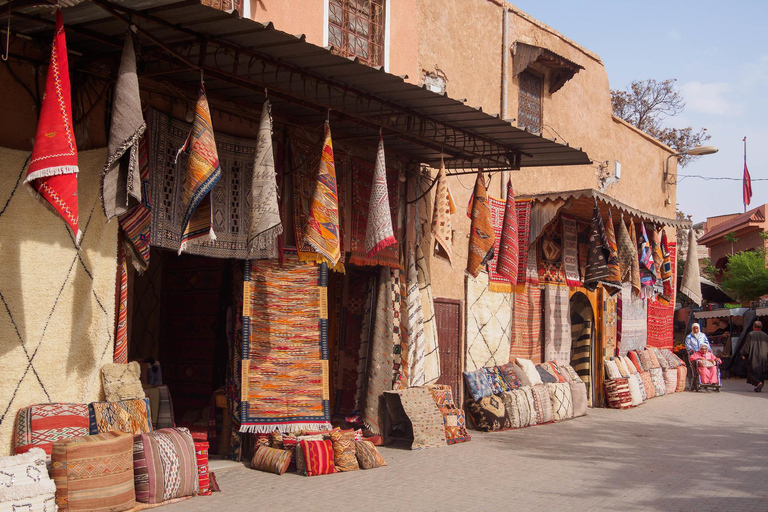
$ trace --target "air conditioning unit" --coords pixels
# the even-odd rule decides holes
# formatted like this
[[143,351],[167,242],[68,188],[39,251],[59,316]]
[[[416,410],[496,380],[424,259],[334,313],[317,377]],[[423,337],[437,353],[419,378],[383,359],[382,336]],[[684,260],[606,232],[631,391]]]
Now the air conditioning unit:
[[618,161],[614,161],[614,176],[617,181],[621,178],[621,163]]

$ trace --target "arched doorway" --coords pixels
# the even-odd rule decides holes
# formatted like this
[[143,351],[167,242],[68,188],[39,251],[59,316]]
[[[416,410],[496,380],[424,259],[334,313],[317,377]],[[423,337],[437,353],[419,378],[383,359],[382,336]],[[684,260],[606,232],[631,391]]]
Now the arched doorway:
[[591,398],[593,393],[591,388],[592,380],[592,372],[591,365],[595,344],[595,317],[591,302],[584,293],[578,292],[572,295],[569,302],[569,308],[571,323],[572,348],[571,353],[571,365],[587,386],[587,396]]

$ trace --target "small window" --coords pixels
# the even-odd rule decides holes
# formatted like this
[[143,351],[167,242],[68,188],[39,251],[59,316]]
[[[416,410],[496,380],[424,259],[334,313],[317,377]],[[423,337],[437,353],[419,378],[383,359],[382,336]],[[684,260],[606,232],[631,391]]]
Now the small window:
[[537,133],[541,133],[543,126],[542,94],[544,82],[543,76],[528,71],[524,71],[518,75],[519,85],[519,101],[518,126],[522,129],[526,129],[531,132]]
[[347,57],[353,56],[369,66],[382,66],[384,62],[384,0],[329,0],[329,12],[328,27],[329,45],[333,47],[335,53]]

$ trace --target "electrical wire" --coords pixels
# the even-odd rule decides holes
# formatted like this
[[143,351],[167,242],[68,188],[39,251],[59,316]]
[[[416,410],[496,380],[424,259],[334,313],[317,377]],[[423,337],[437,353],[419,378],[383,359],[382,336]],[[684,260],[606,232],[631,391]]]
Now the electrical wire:
[[[739,181],[743,181],[743,178],[725,177],[713,177],[698,175],[677,175],[675,183],[679,182],[686,178],[697,178],[702,179],[706,181],[716,180]],[[759,181],[768,181],[768,178],[752,178],[751,180],[752,182]]]

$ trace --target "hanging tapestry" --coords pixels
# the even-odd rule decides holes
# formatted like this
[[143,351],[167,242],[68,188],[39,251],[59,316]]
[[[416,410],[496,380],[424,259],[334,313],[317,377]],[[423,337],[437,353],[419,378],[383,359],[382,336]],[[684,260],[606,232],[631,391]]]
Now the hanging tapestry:
[[[497,267],[499,263],[500,245],[503,234],[503,229],[505,214],[505,201],[488,196],[488,205],[490,209],[492,222],[495,238],[493,253],[493,257],[489,260],[487,265],[489,285],[489,291],[496,292],[509,293],[513,291],[513,283],[508,277],[500,275],[497,271]],[[515,242],[517,242],[516,234],[515,232]]]
[[580,282],[582,286],[583,286],[586,275],[586,271],[589,257],[589,238],[592,224],[579,222],[577,225],[578,229],[578,258]]
[[572,345],[571,350],[571,360],[570,364],[582,381],[586,384],[588,397],[590,396],[591,378],[591,351],[594,334],[594,317],[591,304],[587,301],[581,303],[581,307],[576,308],[570,312]]
[[103,205],[107,219],[124,214],[140,203],[142,194],[139,167],[139,141],[146,128],[142,112],[138,79],[136,71],[136,59],[132,31],[128,30],[126,35],[112,103],[112,117],[109,136],[107,160],[103,171],[101,184]]
[[634,267],[638,267],[637,250],[633,244],[628,230],[623,218],[619,220],[617,238],[617,254],[619,262],[619,273],[622,283],[631,282]]
[[[674,311],[675,306],[673,301],[663,301],[662,296],[658,296],[656,301],[649,300],[647,306],[647,345],[661,349],[667,348],[671,349],[673,345]],[[673,243],[668,245],[668,250],[665,262],[669,258],[671,267],[671,261],[675,261],[676,255],[676,244]],[[672,269],[670,268],[670,281],[674,281]],[[666,242],[665,232],[662,236],[662,245]],[[670,296],[674,297],[674,287],[670,291]]]
[[263,103],[257,139],[257,147],[253,164],[253,174],[250,192],[251,208],[248,225],[247,245],[248,259],[266,259],[278,257],[278,250],[277,237],[283,233],[283,227],[281,222],[280,215],[274,155],[272,141],[272,128],[271,105],[268,100]]
[[579,271],[578,236],[578,225],[575,218],[565,215],[561,216],[563,231],[563,262],[567,286],[572,287],[581,286],[581,281]]
[[408,256],[407,279],[407,293],[406,297],[407,309],[407,317],[406,322],[407,328],[408,350],[407,365],[409,369],[408,386],[424,386],[426,382],[424,365],[425,345],[423,323],[424,319],[422,305],[422,301],[415,262],[415,254],[413,248],[410,248]]
[[394,351],[394,339],[395,333],[399,333],[399,323],[395,325],[395,316],[393,306],[399,296],[399,286],[393,273],[398,271],[383,267],[380,272],[371,339],[370,349],[367,355],[365,382],[365,389],[362,395],[362,402],[361,413],[363,422],[373,435],[381,435],[383,431],[383,415],[385,411],[383,400],[383,393],[393,389],[393,373],[395,356]]
[[371,339],[378,300],[377,293],[379,288],[379,284],[377,278],[371,277],[368,281],[368,289],[366,295],[361,325],[359,350],[357,360],[357,379],[354,403],[354,410],[361,411],[364,397],[367,386],[368,370],[370,355]]
[[[410,386],[411,376],[412,348],[410,343],[409,318],[408,310],[409,304],[407,299],[408,293],[407,264],[403,261],[403,266],[407,271],[402,273],[402,279],[398,279],[401,300],[400,303],[400,310],[396,313],[400,323],[399,332],[400,330],[399,345],[395,345],[395,366],[397,369],[393,385],[393,389],[404,389]],[[399,348],[399,355],[397,352]]]
[[[320,164],[320,143],[313,144],[292,137],[290,141],[291,151],[291,161],[290,174],[293,187],[294,209],[294,230],[299,261],[318,261],[322,258],[312,247],[304,235],[304,229],[308,219],[310,203],[314,189],[316,172]],[[347,226],[348,217],[345,213],[346,209],[346,181],[348,165],[348,158],[343,152],[334,151],[334,160],[337,181],[340,222],[340,226]],[[349,250],[347,231],[346,227],[340,231],[342,253]],[[344,266],[340,262],[339,269]]]
[[511,179],[507,184],[507,188],[501,237],[497,253],[495,269],[498,274],[509,279],[511,283],[515,283],[517,279],[518,265],[518,246],[519,242],[518,233],[518,216]]
[[[341,240],[339,214],[338,191],[330,127],[326,121],[324,140],[320,161],[314,179],[314,184],[308,211],[307,222],[302,231],[309,245],[316,251],[323,261],[329,264],[331,268],[335,268],[341,259]],[[337,269],[343,272],[343,268]]]
[[[350,263],[363,266],[372,266],[381,265],[393,268],[400,268],[399,247],[397,243],[389,245],[369,257],[365,243],[367,228],[371,211],[370,201],[374,184],[375,167],[370,163],[353,157],[351,165],[352,173],[352,227]],[[392,226],[398,226],[398,210],[399,184],[398,173],[392,169],[386,169],[387,196],[389,201],[389,210]]]
[[78,194],[77,176],[78,172],[78,157],[71,111],[71,95],[66,40],[61,9],[57,9],[55,31],[45,88],[30,162],[28,167],[25,181],[57,211],[69,226],[75,238],[75,244],[78,248],[82,235],[79,225]]
[[619,348],[619,355],[625,355],[632,350],[643,350],[647,345],[647,300],[633,295],[631,284],[623,284],[621,294],[621,332]]
[[453,233],[452,232],[451,215],[457,211],[451,195],[445,168],[444,163],[441,158],[441,166],[438,173],[431,228],[431,232],[435,242],[434,255],[440,258],[447,260],[451,265]]
[[564,205],[565,201],[561,199],[556,200],[538,201],[533,204],[531,214],[530,243],[536,242],[546,226],[556,217],[558,212]]
[[403,314],[408,315],[407,291],[408,293],[407,274],[397,269],[389,269],[391,282],[390,299],[390,309],[393,315],[392,330],[392,351],[393,355],[392,376],[392,388],[400,377],[402,364],[402,341],[404,337],[407,338],[408,329],[406,319],[403,318]]
[[640,260],[640,258],[636,227],[635,226],[633,218],[630,222],[629,230],[630,238],[634,249],[633,254],[634,258],[630,271],[630,282],[632,286],[632,289],[635,295],[639,296],[641,292]]
[[471,219],[467,264],[467,273],[471,276],[476,278],[480,272],[481,268],[493,257],[495,238],[488,201],[487,192],[481,168],[479,169],[469,210]]
[[662,263],[660,271],[663,289],[663,293],[659,296],[659,300],[663,303],[668,304],[674,300],[672,278],[673,274],[672,267],[672,262],[666,231],[662,229],[660,247],[662,255]]
[[563,260],[563,250],[562,229],[560,219],[556,218],[545,227],[538,242],[538,250],[537,254],[538,262],[539,283],[566,286],[566,278]]
[[182,207],[181,227],[182,233],[178,255],[189,247],[210,240],[217,240],[213,225],[212,189],[222,176],[221,168],[216,146],[207,96],[203,86],[201,85],[191,131],[177,154],[175,163],[179,165],[179,157],[182,152],[187,153],[186,171],[182,180],[183,188],[181,203]]
[[388,193],[387,176],[383,138],[380,137],[375,164],[369,204],[369,210],[365,235],[365,248],[367,252],[366,256],[370,258],[383,249],[397,243],[394,234]]
[[641,221],[641,234],[639,250],[640,260],[641,292],[644,298],[649,298],[652,294],[652,288],[656,281],[656,268],[653,255],[654,251],[649,240],[645,225]]
[[416,260],[415,264],[417,272],[418,283],[421,295],[423,316],[424,344],[424,371],[426,384],[431,384],[437,381],[441,374],[439,349],[433,296],[431,285],[431,278],[421,246],[418,241],[415,246]]
[[559,364],[568,364],[571,360],[571,329],[569,309],[569,288],[549,284],[543,287],[544,309],[544,361],[553,361]]
[[[595,290],[598,284],[603,284],[606,289],[609,293],[615,293],[620,287],[620,282],[613,280],[613,276],[612,269],[615,264],[616,273],[614,274],[618,275],[618,261],[611,258],[611,250],[604,224],[597,203],[595,202],[590,232],[588,259],[584,286],[590,290]],[[609,261],[613,262],[609,269]],[[615,256],[615,249],[613,253]]]
[[661,275],[661,271],[663,264],[663,255],[661,245],[661,235],[660,230],[655,227],[651,228],[651,234],[650,238],[656,278],[658,281]]
[[520,292],[526,285],[528,276],[527,272],[529,259],[530,243],[529,237],[530,233],[530,220],[532,200],[517,200],[515,203],[517,213],[518,243],[518,253],[517,276],[515,291]]
[[512,322],[512,338],[509,361],[513,361],[517,358],[529,359],[537,364],[541,362],[542,349],[541,334],[542,310],[542,290],[536,286],[528,286],[521,292],[515,294]]
[[473,371],[485,367],[499,366],[507,363],[511,348],[512,318],[512,309],[513,293],[495,293],[488,291],[488,274],[480,273],[476,279],[466,277],[466,293],[467,315],[466,338],[466,371]]
[[612,210],[608,209],[608,221],[605,227],[606,249],[607,247],[606,258],[606,262],[609,276],[606,283],[604,283],[606,290],[610,295],[614,295],[620,291],[621,287],[621,279],[618,256],[616,237],[611,211]]
[[133,265],[140,275],[148,268],[150,259],[151,220],[152,215],[151,190],[149,173],[148,150],[148,136],[144,135],[139,141],[138,148],[138,161],[142,192],[141,202],[125,214],[119,217],[118,221],[124,235],[124,243],[130,252]]
[[118,314],[113,363],[128,364],[128,330],[127,332],[128,302],[127,263],[125,249],[122,243],[119,243],[118,253],[119,257],[119,293]]
[[399,397],[400,404],[412,427],[413,435],[412,450],[428,448],[436,448],[446,446],[445,427],[443,417],[428,388],[424,387],[414,387],[407,389],[387,392],[387,402],[391,403]]
[[617,323],[618,319],[617,310],[617,306],[618,296],[611,297],[606,294],[603,299],[603,329],[602,333],[604,350],[604,357],[613,357],[617,355],[616,349],[617,347]]
[[[251,209],[251,177],[257,145],[257,141],[218,134],[216,138],[216,148],[222,177],[213,187],[209,195],[213,211],[211,227],[217,238],[188,245],[183,252],[209,257],[247,259],[247,235]],[[178,165],[174,164],[175,151],[183,143],[191,126],[150,108],[148,113],[149,171],[152,198],[151,213],[151,245],[178,251],[182,240],[182,219],[185,213],[184,200],[184,183],[188,159],[185,153],[179,155]]]
[[266,433],[276,430],[287,432],[300,429],[323,430],[330,428],[329,377],[327,327],[327,266],[307,264],[287,259],[282,267],[277,261],[263,260],[247,261],[244,274],[242,387],[241,392],[241,432]]
[[700,276],[698,257],[698,248],[695,233],[693,229],[689,227],[688,242],[688,251],[682,279],[679,291],[687,296],[698,305],[701,305],[702,299]]

